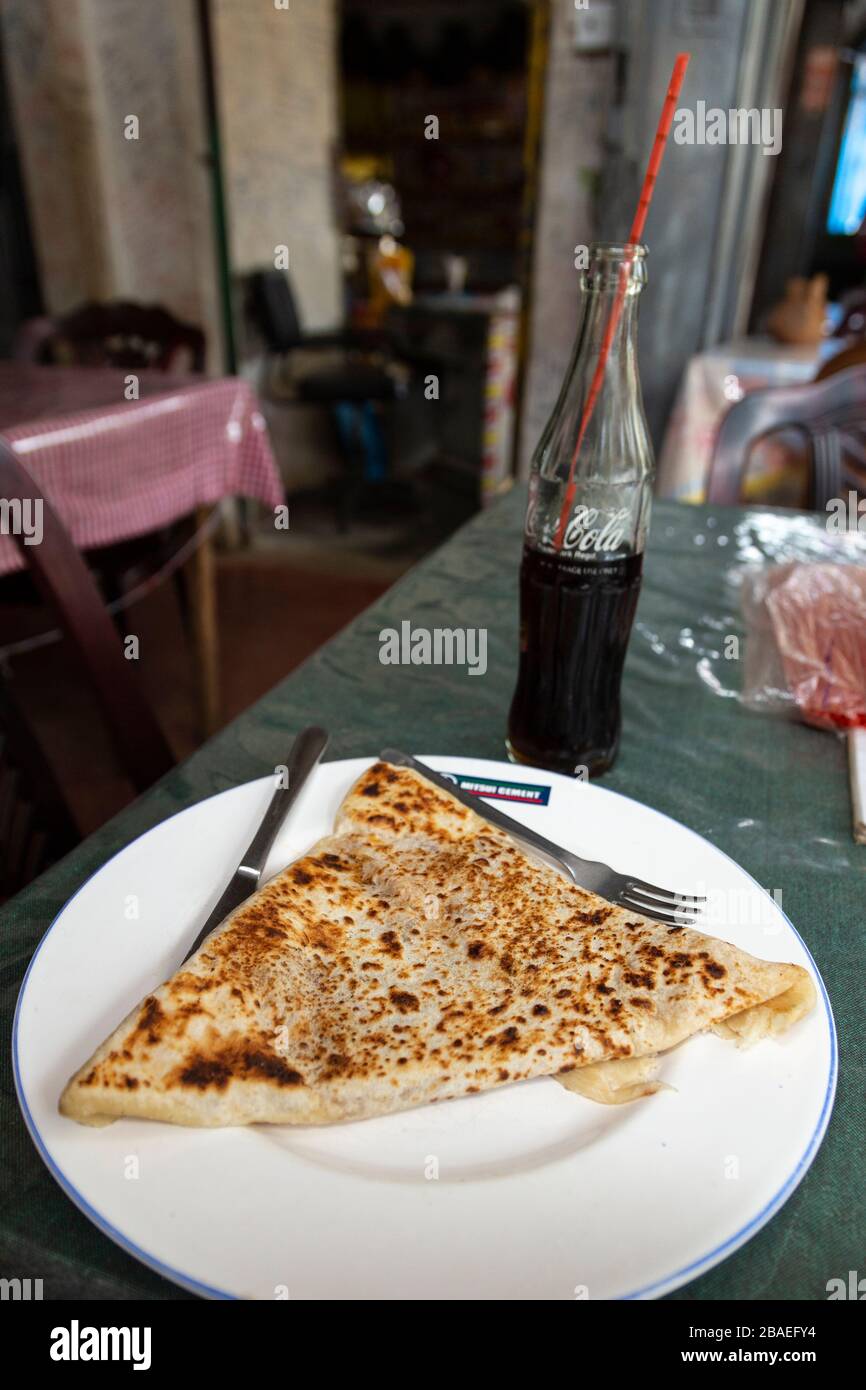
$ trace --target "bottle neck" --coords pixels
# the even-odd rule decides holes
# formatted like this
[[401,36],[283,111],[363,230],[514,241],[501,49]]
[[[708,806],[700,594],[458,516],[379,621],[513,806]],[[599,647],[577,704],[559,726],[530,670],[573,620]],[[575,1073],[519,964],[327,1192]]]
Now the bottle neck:
[[526,534],[530,546],[560,554],[569,549],[622,557],[643,552],[654,458],[642,402],[637,361],[637,317],[640,292],[645,281],[644,248],[598,247],[583,281],[584,301],[581,323],[568,372],[556,404],[533,456]]
[[637,339],[638,307],[641,284],[627,281],[624,293],[617,307],[618,293],[616,277],[606,278],[603,284],[594,283],[587,277],[584,284],[584,312],[573,359],[571,375],[595,374],[613,315],[618,315],[608,349],[604,372],[604,383],[633,389],[637,380]]
[[582,317],[569,368],[551,417],[536,449],[533,465],[547,480],[572,483],[576,478],[642,476],[652,472],[652,455],[642,404],[637,357],[637,320],[639,296],[646,279],[643,248],[600,247],[581,281],[584,297]]

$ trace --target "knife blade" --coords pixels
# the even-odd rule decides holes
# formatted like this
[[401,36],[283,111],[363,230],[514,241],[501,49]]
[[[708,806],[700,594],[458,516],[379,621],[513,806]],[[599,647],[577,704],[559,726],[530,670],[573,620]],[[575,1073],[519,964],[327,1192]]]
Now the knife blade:
[[233,875],[184,958],[184,963],[197,951],[211,931],[256,891],[269,852],[280,828],[310,775],[321,759],[329,740],[327,731],[317,726],[308,726],[295,738],[287,765],[287,786],[277,786],[262,820]]

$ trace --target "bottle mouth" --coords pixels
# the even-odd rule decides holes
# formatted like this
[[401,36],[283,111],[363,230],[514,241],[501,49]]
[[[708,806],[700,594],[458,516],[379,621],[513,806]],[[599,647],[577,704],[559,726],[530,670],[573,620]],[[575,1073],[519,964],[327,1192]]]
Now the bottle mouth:
[[646,259],[649,251],[645,244],[638,243],[630,244],[603,242],[592,242],[589,248],[589,264],[584,272],[582,283],[584,290],[616,290],[624,280],[626,296],[637,295],[646,282]]
[[640,261],[644,260],[648,254],[648,248],[645,244],[639,243],[628,244],[596,241],[591,243],[589,248],[591,265],[596,260],[608,262],[631,260]]

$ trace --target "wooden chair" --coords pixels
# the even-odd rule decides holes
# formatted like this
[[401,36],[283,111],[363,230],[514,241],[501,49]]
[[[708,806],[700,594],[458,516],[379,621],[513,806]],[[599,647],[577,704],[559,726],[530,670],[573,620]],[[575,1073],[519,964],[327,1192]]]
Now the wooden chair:
[[366,502],[394,508],[407,500],[413,490],[404,480],[394,479],[380,412],[407,392],[403,374],[387,370],[381,361],[370,360],[371,352],[394,363],[393,339],[384,329],[359,329],[348,327],[333,331],[308,333],[303,332],[291,283],[281,270],[261,270],[250,275],[247,290],[247,313],[257,326],[266,346],[265,373],[267,384],[273,379],[272,363],[278,363],[280,371],[291,354],[299,350],[308,356],[322,350],[343,354],[338,360],[313,369],[308,367],[292,374],[291,395],[277,394],[275,400],[317,404],[328,410],[347,475],[336,487],[331,483],[318,492],[333,503],[339,530],[346,530],[352,513]]
[[[49,502],[6,442],[0,439],[0,496],[8,503],[42,504],[42,536],[39,544],[26,544],[24,536],[12,533],[39,591],[58,621],[90,685],[113,740],[121,767],[137,791],[145,790],[175,764],[171,750],[143,694],[92,575]],[[0,838],[10,862],[2,861],[2,883],[7,895],[45,865],[47,855],[65,852],[77,839],[74,818],[27,717],[27,713],[14,698],[12,684],[4,680],[0,709],[3,738],[0,758],[0,828],[16,830],[9,840]],[[8,849],[14,841],[14,856]]]
[[[183,369],[204,372],[206,339],[201,329],[184,323],[160,306],[117,301],[87,304],[54,322],[52,331],[40,339],[37,361],[50,365],[105,366],[131,370],[144,369],[169,372]],[[187,570],[177,569],[172,577],[185,625],[189,628],[197,660],[196,677],[199,688],[200,729],[203,737],[210,737],[218,727],[219,717],[213,557],[209,538],[204,541]],[[99,549],[88,557],[110,600],[120,600],[137,581],[163,567],[190,534],[190,524],[174,524],[152,534]],[[193,525],[203,527],[211,509],[202,507],[196,515]]]
[[722,504],[735,504],[741,501],[741,485],[753,447],[764,439],[781,431],[797,431],[804,438],[809,469],[809,503],[812,508],[823,511],[831,498],[843,496],[850,490],[862,493],[866,487],[866,366],[854,366],[817,381],[803,385],[755,390],[733,405],[723,419],[716,441],[707,488],[707,501]]
[[57,320],[52,333],[39,344],[39,359],[43,364],[54,365],[106,366],[135,369],[205,371],[205,334],[197,327],[183,323],[162,307],[123,301],[109,303],[89,303]]

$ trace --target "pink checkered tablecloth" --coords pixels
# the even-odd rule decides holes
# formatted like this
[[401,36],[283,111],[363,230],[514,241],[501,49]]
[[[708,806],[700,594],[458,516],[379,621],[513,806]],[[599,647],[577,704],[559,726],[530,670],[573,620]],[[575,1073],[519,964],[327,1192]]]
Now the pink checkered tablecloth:
[[[0,361],[0,431],[55,508],[79,549],[98,547],[151,532],[192,513],[196,507],[239,495],[255,498],[272,507],[283,502],[283,489],[255,392],[242,378],[176,378],[140,371],[140,400],[124,400],[124,388],[129,374],[119,369],[46,367]],[[24,565],[13,537],[0,534],[0,575]]]

